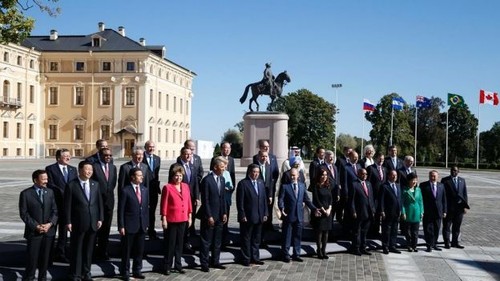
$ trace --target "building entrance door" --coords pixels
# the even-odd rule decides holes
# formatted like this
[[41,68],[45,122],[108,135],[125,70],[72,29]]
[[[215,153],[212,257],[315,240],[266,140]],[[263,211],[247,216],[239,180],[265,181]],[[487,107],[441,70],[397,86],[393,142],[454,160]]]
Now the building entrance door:
[[124,156],[127,157],[131,157],[132,155],[133,149],[135,145],[135,140],[133,139],[125,139],[124,142],[125,151]]

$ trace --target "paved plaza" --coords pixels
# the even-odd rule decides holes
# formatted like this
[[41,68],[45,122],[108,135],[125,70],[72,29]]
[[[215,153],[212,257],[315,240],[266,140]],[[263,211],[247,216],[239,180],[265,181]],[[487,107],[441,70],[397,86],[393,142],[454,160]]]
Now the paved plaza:
[[[345,250],[348,244],[342,241],[329,244],[330,260],[320,260],[311,255],[314,251],[314,243],[304,243],[303,252],[306,256],[303,263],[292,262],[288,264],[274,259],[279,249],[273,245],[261,251],[261,256],[265,262],[263,266],[244,267],[234,262],[234,254],[239,250],[233,246],[223,253],[222,260],[227,266],[227,270],[212,270],[208,273],[201,272],[198,267],[188,268],[186,274],[174,274],[167,276],[155,272],[161,263],[161,241],[146,242],[151,253],[145,261],[144,269],[147,280],[259,280],[385,280],[500,280],[500,193],[500,173],[495,171],[462,170],[460,175],[467,181],[471,210],[466,214],[462,228],[462,241],[466,249],[452,249],[429,253],[422,251],[426,248],[421,245],[419,253],[382,254],[380,249],[372,251],[373,255],[360,257],[348,254]],[[25,243],[22,237],[24,226],[18,215],[18,201],[20,191],[32,185],[31,174],[34,170],[53,163],[55,159],[43,159],[39,160],[1,160],[0,165],[0,195],[0,280],[20,280],[23,272]],[[104,277],[118,271],[119,259],[119,240],[115,225],[112,229],[111,248],[112,261],[93,265],[92,271],[97,280],[119,280],[118,278]],[[66,264],[55,263],[48,272],[57,279],[64,278],[67,268]],[[230,218],[230,228],[236,231],[238,226],[236,219],[236,209],[233,203]],[[162,183],[166,181],[168,168],[172,161],[164,161],[161,173]],[[416,167],[420,177],[419,181],[426,181],[429,168]],[[186,255],[184,261],[187,265],[196,264],[197,258]],[[237,168],[237,179],[244,177],[245,168]],[[448,169],[437,169],[442,177],[448,175]],[[114,164],[118,166],[126,161],[116,160]],[[75,158],[71,163],[76,166],[79,160]],[[372,241],[373,246],[379,245],[380,241]],[[208,159],[203,166],[208,167]],[[160,231],[159,221],[156,229]]]

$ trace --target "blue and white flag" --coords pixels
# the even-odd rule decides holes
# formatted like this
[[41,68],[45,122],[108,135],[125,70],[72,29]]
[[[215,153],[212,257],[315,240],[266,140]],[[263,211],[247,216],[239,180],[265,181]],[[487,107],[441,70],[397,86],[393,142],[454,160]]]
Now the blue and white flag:
[[394,97],[392,101],[392,108],[396,110],[402,110],[404,106],[406,103],[403,98],[399,97]]

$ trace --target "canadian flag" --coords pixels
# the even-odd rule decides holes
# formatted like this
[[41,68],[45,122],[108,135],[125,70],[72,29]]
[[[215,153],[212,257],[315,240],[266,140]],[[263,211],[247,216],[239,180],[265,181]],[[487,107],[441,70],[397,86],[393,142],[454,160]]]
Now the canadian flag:
[[480,104],[490,104],[495,106],[499,104],[499,101],[498,94],[494,92],[484,91],[486,90],[480,90]]

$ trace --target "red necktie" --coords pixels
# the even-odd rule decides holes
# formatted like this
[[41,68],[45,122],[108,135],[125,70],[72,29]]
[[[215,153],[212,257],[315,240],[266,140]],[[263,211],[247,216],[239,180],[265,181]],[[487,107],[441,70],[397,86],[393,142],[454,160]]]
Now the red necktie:
[[362,181],[362,186],[367,197],[368,195],[369,197],[368,192],[368,191],[365,181]]
[[333,166],[334,165],[330,165],[330,170],[333,178],[335,179],[335,174]]
[[106,180],[109,180],[109,170],[108,163],[105,164],[105,168],[104,173],[105,171],[105,176]]
[[381,181],[383,181],[383,174],[382,167],[380,164],[378,167],[379,176]]
[[137,185],[135,186],[136,190],[137,191],[135,191],[137,198],[139,202],[140,205],[142,203],[141,192],[140,194],[140,189],[139,185]]

